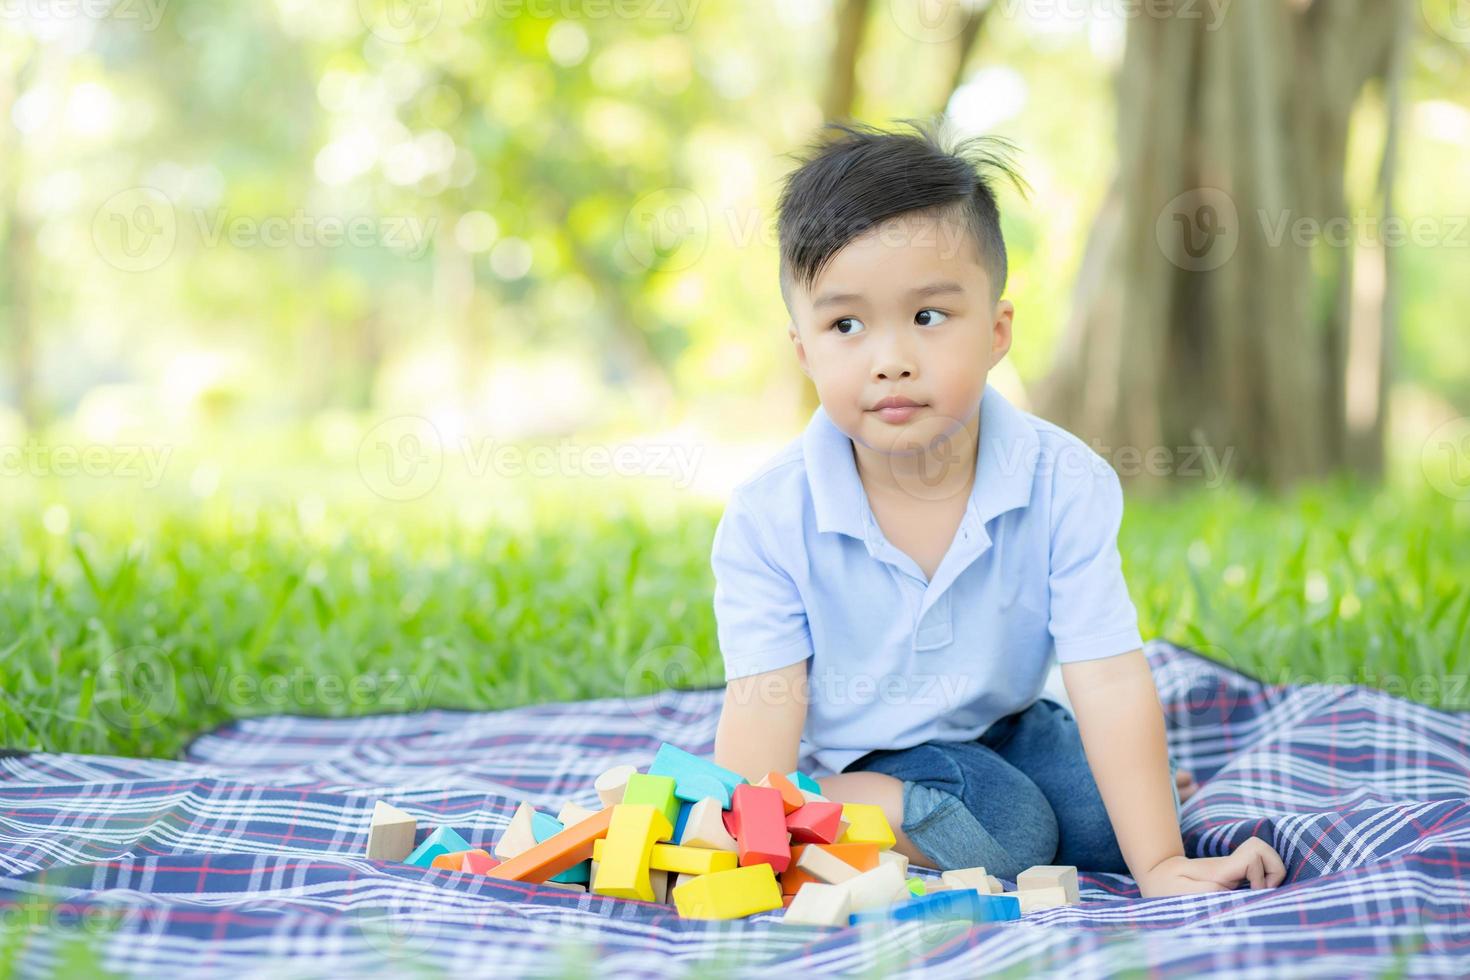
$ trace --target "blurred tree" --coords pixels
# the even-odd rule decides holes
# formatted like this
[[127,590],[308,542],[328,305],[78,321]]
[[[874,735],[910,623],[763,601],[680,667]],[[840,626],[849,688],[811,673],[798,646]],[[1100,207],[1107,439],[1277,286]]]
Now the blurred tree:
[[[1374,87],[1386,118],[1374,205],[1378,222],[1390,217],[1405,40],[1412,23],[1408,0],[1274,0],[1235,4],[1215,23],[1186,16],[1168,0],[1168,15],[1131,18],[1118,85],[1119,172],[1092,230],[1076,289],[1073,312],[1052,371],[1037,391],[1039,408],[1052,419],[1108,447],[1234,447],[1238,475],[1276,487],[1349,465],[1373,476],[1381,470],[1386,382],[1394,329],[1391,248],[1374,250],[1354,219],[1345,182],[1351,116]],[[1368,376],[1348,397],[1352,372]],[[1351,229],[1346,242],[1333,240],[1332,229]]]

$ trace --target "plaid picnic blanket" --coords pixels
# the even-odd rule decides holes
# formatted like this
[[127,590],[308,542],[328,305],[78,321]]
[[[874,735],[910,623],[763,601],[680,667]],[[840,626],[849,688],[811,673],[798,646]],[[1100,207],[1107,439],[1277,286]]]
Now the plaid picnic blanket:
[[567,799],[594,805],[593,777],[614,764],[647,765],[661,740],[710,753],[721,699],[717,690],[537,706],[490,713],[441,712],[348,719],[272,717],[241,721],[196,739],[183,761],[35,753],[0,758],[0,938],[0,971],[46,974],[78,963],[75,943],[86,942],[102,968],[124,975],[338,976],[347,974],[670,975],[717,970],[733,975],[820,972],[1084,974],[1146,969],[1152,974],[1470,976],[1470,715],[1445,713],[1358,686],[1264,684],[1182,648],[1155,640],[1146,648],[1167,713],[1171,751],[1203,784],[1181,815],[1191,855],[1222,855],[1253,834],[1271,843],[1287,862],[1288,881],[1274,890],[1141,900],[1130,877],[1083,874],[1082,903],[996,924],[918,923],[836,930],[781,925],[779,911],[718,924],[683,920],[669,907],[365,859],[367,817],[376,798],[387,799],[427,823],[452,825],[475,844],[497,838],[521,799],[554,812]]

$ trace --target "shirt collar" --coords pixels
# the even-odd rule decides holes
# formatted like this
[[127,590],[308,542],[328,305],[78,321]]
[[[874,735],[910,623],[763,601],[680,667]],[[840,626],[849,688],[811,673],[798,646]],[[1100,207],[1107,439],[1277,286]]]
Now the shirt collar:
[[[973,522],[977,530],[995,517],[1030,502],[1040,440],[1027,418],[988,383],[981,398],[981,419],[975,477],[964,521]],[[856,467],[852,440],[832,422],[822,406],[816,408],[802,438],[805,466],[819,531],[837,531],[862,539],[876,524]]]

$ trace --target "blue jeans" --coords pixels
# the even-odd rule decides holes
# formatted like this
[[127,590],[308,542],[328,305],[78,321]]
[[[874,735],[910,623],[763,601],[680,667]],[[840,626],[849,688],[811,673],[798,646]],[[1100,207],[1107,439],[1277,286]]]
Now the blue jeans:
[[[982,866],[995,877],[1011,879],[1031,865],[1072,865],[1083,871],[1129,873],[1083,748],[1075,719],[1066,708],[1044,697],[1023,711],[998,719],[975,742],[931,741],[905,749],[872,751],[845,768],[846,772],[866,770],[885,773],[903,781],[903,831],[941,870]],[[1170,757],[1170,771],[1176,814],[1180,803],[1173,776],[1178,764]]]

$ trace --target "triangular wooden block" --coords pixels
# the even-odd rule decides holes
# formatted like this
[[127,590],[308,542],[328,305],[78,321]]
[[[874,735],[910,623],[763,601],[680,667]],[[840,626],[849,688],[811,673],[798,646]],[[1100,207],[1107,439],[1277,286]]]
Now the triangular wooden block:
[[504,862],[529,850],[538,843],[533,830],[535,808],[523,801],[518,807],[510,823],[493,847],[493,855]]
[[371,816],[366,856],[371,859],[402,862],[413,851],[416,832],[416,819],[405,812],[383,801],[377,801]]
[[724,851],[738,852],[738,844],[728,831],[722,817],[724,812],[716,799],[707,798],[694,803],[685,824],[684,833],[679,843],[684,846],[701,847]]

